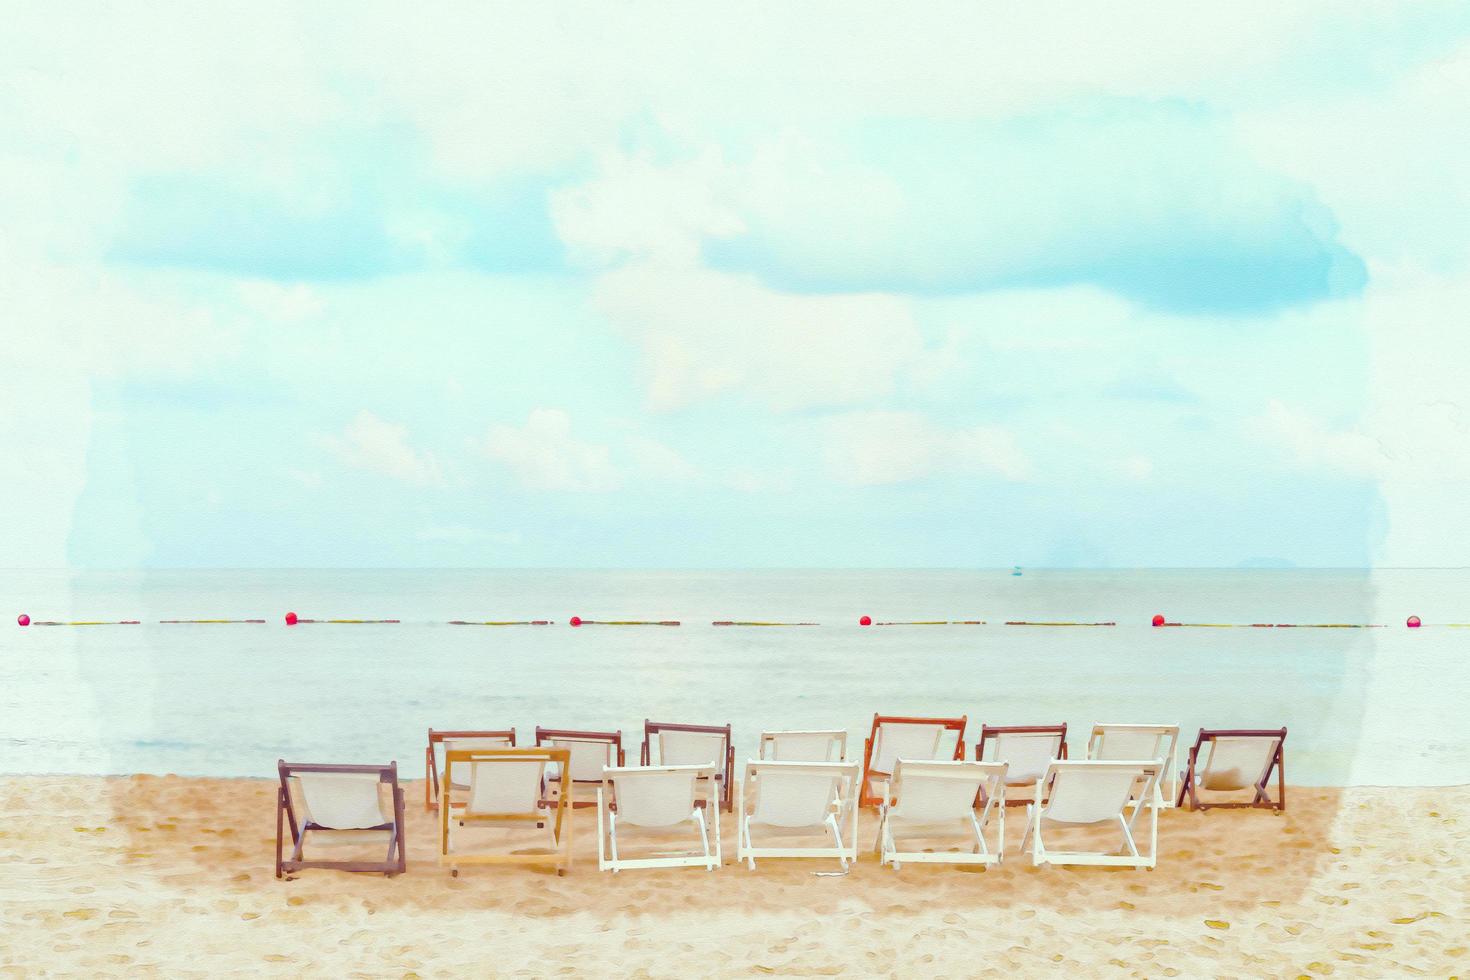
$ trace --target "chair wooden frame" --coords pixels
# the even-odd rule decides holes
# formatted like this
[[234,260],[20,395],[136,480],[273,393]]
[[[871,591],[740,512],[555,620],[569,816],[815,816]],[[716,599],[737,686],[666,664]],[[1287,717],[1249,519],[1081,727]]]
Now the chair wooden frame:
[[[1187,767],[1182,774],[1176,805],[1182,807],[1187,797],[1191,809],[1204,810],[1218,808],[1224,809],[1253,808],[1267,809],[1279,814],[1284,811],[1286,804],[1286,788],[1284,772],[1284,743],[1287,733],[1287,727],[1277,729],[1247,729],[1217,730],[1201,729],[1196,742],[1188,751]],[[1206,742],[1234,737],[1276,738],[1277,742],[1275,749],[1266,767],[1254,784],[1254,798],[1249,802],[1209,802],[1200,800],[1197,794],[1197,769],[1200,753]],[[1277,797],[1273,800],[1267,790],[1274,770],[1277,783]]]
[[859,805],[865,807],[875,807],[880,805],[884,798],[872,790],[872,779],[875,774],[889,779],[893,774],[874,770],[872,766],[874,749],[877,743],[880,727],[886,724],[936,725],[946,730],[951,730],[958,733],[953,759],[961,762],[964,758],[964,734],[968,717],[964,715],[954,718],[941,718],[890,716],[875,714],[870,734],[865,740],[862,774],[859,797]]
[[[737,820],[737,863],[744,861],[754,871],[756,858],[837,858],[844,872],[857,858],[858,807],[854,803],[854,790],[861,773],[857,762],[834,761],[829,762],[760,760],[748,760],[737,788],[736,816]],[[827,775],[836,785],[822,827],[833,834],[833,846],[775,847],[755,844],[750,830],[754,814],[747,810],[747,799],[758,799],[761,774],[782,772]],[[843,840],[845,823],[847,838]],[[747,795],[747,786],[753,791]]]
[[[440,796],[441,782],[436,747],[447,740],[482,738],[488,739],[497,738],[509,739],[510,747],[516,747],[516,733],[514,728],[499,730],[461,730],[439,731],[429,728],[428,733],[428,741],[425,753],[425,810],[437,810]],[[446,762],[445,773],[449,769]]]
[[[554,818],[551,813],[486,813],[474,811],[469,800],[458,813],[451,814],[451,806],[440,807],[441,848],[440,863],[450,867],[452,876],[458,877],[459,867],[471,865],[552,865],[560,876],[572,867],[571,826],[567,796],[560,794],[554,805]],[[461,826],[468,823],[524,825],[533,824],[538,827],[554,819],[551,834],[556,846],[542,853],[451,853],[450,848],[450,820],[458,821]],[[570,758],[570,750],[527,747],[501,749],[450,750],[445,753],[442,798],[449,797],[451,762],[471,764],[501,761],[531,762],[540,761],[543,765],[542,786],[545,780],[544,765],[557,764],[564,772]],[[550,808],[539,796],[536,806]]]
[[[982,725],[980,737],[975,744],[975,761],[985,761],[984,756],[987,744],[1005,735],[1057,735],[1060,740],[1059,759],[1067,760],[1069,756],[1066,735],[1068,726],[1065,722],[1054,725],[1006,726]],[[1006,806],[1024,806],[1031,802],[1025,799],[1006,799]],[[1007,761],[998,759],[988,761]],[[1038,795],[1036,802],[1041,802]]]
[[[725,757],[721,760],[714,760],[715,773],[713,778],[720,788],[717,798],[721,808],[728,812],[732,810],[733,804],[732,784],[734,780],[735,753],[732,735],[732,725],[710,726],[675,723],[654,722],[646,719],[643,740],[640,751],[640,765],[646,767],[652,766],[652,744],[655,736],[662,732],[682,732],[723,736],[725,740]],[[658,764],[664,764],[661,756]]]
[[[279,786],[277,791],[275,876],[279,879],[288,874],[305,869],[330,869],[351,872],[381,873],[389,877],[406,872],[405,827],[405,795],[398,782],[396,761],[385,766],[364,765],[290,763],[278,759]],[[394,812],[393,822],[360,829],[366,831],[385,831],[389,833],[388,849],[383,861],[319,861],[302,859],[307,833],[311,831],[332,833],[336,828],[324,827],[299,818],[291,798],[290,779],[300,773],[343,773],[376,774],[380,784],[388,784],[391,788]],[[283,860],[284,832],[288,825],[293,847],[292,857]]]
[[[536,747],[544,747],[552,740],[561,739],[611,744],[615,751],[615,765],[621,767],[625,765],[625,753],[622,743],[622,731],[603,732],[544,728],[539,726],[535,730]],[[559,796],[564,785],[572,808],[596,807],[596,800],[577,800],[572,798],[572,791],[578,785],[597,787],[603,784],[602,776],[595,779],[572,779],[564,784],[560,773],[548,780],[549,785],[557,785]]]
[[[1167,739],[1167,749],[1161,757],[1164,765],[1164,771],[1157,783],[1156,804],[1164,808],[1175,808],[1180,782],[1180,773],[1178,759],[1179,725],[1140,724],[1128,723],[1095,723],[1090,734],[1086,752],[1086,758],[1095,760],[1108,732],[1144,735],[1154,735],[1157,741]],[[1165,774],[1168,780],[1167,792],[1164,786]]]

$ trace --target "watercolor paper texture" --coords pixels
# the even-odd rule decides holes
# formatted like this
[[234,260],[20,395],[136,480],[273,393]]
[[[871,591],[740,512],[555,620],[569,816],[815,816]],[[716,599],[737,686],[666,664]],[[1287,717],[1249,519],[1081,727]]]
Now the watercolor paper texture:
[[[1470,673],[1470,149],[1470,7],[1431,3],[763,5],[365,3],[79,6],[5,2],[0,20],[0,597],[0,936],[0,965],[26,973],[261,970],[316,975],[560,968],[589,973],[967,973],[981,954],[1024,974],[1107,971],[1111,933],[1156,937],[1132,950],[1141,973],[1447,975],[1466,960],[1463,827],[1470,735],[1459,704]],[[1094,722],[1179,723],[1186,749],[1200,728],[1287,728],[1288,814],[1164,812],[1157,872],[1030,872],[1015,813],[1006,862],[981,874],[919,865],[893,878],[868,859],[877,816],[861,813],[857,870],[831,880],[763,860],[758,873],[651,871],[598,875],[593,809],[572,809],[574,874],[477,867],[452,883],[435,862],[435,823],[417,811],[426,729],[618,730],[635,765],[645,719],[733,726],[737,774],[767,729],[846,729],[853,759],[876,712],[990,725],[1068,723],[1074,759]],[[277,761],[398,764],[410,800],[408,875],[391,883],[320,870],[277,884],[267,841]],[[654,940],[636,955],[635,874],[676,927],[728,938],[715,960]],[[382,944],[343,940],[375,924],[327,914],[333,902],[384,908]],[[499,937],[500,960],[453,940],[452,931]],[[558,944],[557,922],[599,937],[581,952]],[[944,896],[944,908],[916,910],[910,878]]]

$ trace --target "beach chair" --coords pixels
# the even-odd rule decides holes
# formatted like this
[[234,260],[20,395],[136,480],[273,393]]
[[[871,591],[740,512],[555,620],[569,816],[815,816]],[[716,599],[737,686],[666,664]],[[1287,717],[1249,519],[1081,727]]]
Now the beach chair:
[[[439,731],[429,728],[425,760],[425,809],[434,810],[438,808],[441,785],[441,770],[438,759],[440,745],[445,751],[452,750],[491,749],[516,747],[515,729],[472,731]],[[468,789],[468,778],[454,773],[452,784],[456,792]]]
[[[1284,744],[1287,728],[1273,730],[1201,730],[1194,746],[1189,749],[1187,767],[1183,774],[1176,804],[1182,806],[1187,797],[1191,809],[1260,807],[1279,813],[1285,809]],[[1213,801],[1199,799],[1200,791],[1229,793],[1252,789],[1254,795],[1250,801]],[[1274,771],[1277,779],[1277,796],[1272,800],[1267,788]]]
[[645,720],[645,736],[641,747],[640,762],[642,766],[714,766],[713,780],[718,784],[720,791],[717,795],[721,807],[728,811],[732,806],[732,785],[734,766],[734,751],[731,726],[710,726],[654,722]]
[[[980,738],[976,745],[976,761],[1004,762],[1008,764],[1007,787],[1017,790],[1034,786],[1041,775],[1045,773],[1051,761],[1068,757],[1066,738],[1067,724],[1023,726],[998,726],[982,725]],[[1028,800],[1015,798],[1008,793],[1007,805],[1019,806],[1027,804]]]
[[1165,808],[1174,808],[1179,782],[1179,775],[1177,754],[1179,725],[1119,724],[1094,724],[1088,743],[1086,758],[1109,761],[1122,761],[1144,759],[1158,759],[1163,763],[1168,785],[1164,787],[1164,777],[1159,780],[1155,804]]
[[[878,836],[875,848],[882,864],[889,864],[897,871],[903,862],[979,864],[986,865],[1001,863],[1004,853],[1006,764],[962,761],[921,761],[902,759],[898,761],[880,807]],[[960,840],[969,850],[899,850],[899,840],[942,840]],[[994,815],[997,828],[994,850],[989,846],[985,834]],[[976,800],[983,798],[984,802],[977,814]]]
[[[440,860],[457,878],[461,867],[472,865],[515,864],[552,865],[560,876],[572,866],[571,827],[567,795],[548,805],[542,798],[548,767],[557,766],[564,772],[570,763],[570,753],[563,748],[448,749],[445,753],[446,768],[441,799],[448,799],[451,789],[451,773],[462,772],[469,781],[461,806],[440,806],[441,845]],[[518,846],[512,851],[462,848],[452,828],[499,826],[506,829],[546,830],[545,847]]]
[[[857,809],[854,791],[861,771],[857,763],[796,761],[749,760],[737,788],[737,861],[744,860],[753,871],[756,858],[837,858],[844,871],[857,857]],[[784,838],[831,834],[830,845],[779,846],[769,843],[756,844],[754,830],[764,837]]]
[[[714,765],[673,765],[606,768],[603,785],[598,789],[598,868],[615,872],[625,869],[687,867],[703,867],[712,872],[721,864],[719,789]],[[683,853],[629,858],[620,853],[620,846],[640,832],[663,837],[687,827],[690,838]]]
[[788,730],[764,732],[760,736],[759,755],[762,760],[778,761],[839,762],[846,760],[847,732],[843,730]]
[[557,770],[548,777],[548,786],[568,795],[571,808],[582,808],[596,806],[595,799],[576,800],[574,792],[578,786],[589,788],[595,795],[595,789],[602,784],[604,767],[622,767],[625,762],[621,731],[602,732],[551,729],[537,726],[535,733],[537,747],[563,748],[571,752],[567,774]]
[[[1158,760],[1136,761],[1058,760],[1052,762],[1036,783],[1036,801],[1028,805],[1028,822],[1019,847],[1024,852],[1031,841],[1033,865],[1090,865],[1153,868],[1156,863],[1159,807],[1151,804],[1163,766]],[[1054,850],[1047,847],[1043,831],[1047,823],[1070,828],[1109,828],[1115,826],[1120,834],[1120,847],[1110,850]],[[1147,853],[1140,853],[1135,834],[1137,820],[1144,811],[1148,812],[1149,832]]]
[[[392,876],[406,871],[404,793],[398,783],[396,761],[385,766],[288,763],[278,759],[279,786],[277,795],[275,876],[279,878],[303,869],[333,869],[352,872],[372,872]],[[382,860],[316,860],[303,857],[308,842],[313,846],[387,846]],[[289,859],[283,859],[283,831],[288,824],[294,851]]]
[[[878,806],[885,797],[887,781],[891,778],[894,766],[900,758],[918,761],[931,761],[943,758],[963,759],[966,718],[919,718],[875,715],[870,736],[865,740],[863,771],[859,801],[861,806]],[[947,746],[947,734],[953,732],[955,742],[952,752]]]

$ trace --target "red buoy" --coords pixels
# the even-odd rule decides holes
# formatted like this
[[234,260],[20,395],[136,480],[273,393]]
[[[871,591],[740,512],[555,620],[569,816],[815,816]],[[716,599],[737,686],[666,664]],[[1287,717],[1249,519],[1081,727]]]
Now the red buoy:
[[580,617],[575,615],[570,618],[569,623],[572,627],[577,627],[581,625],[583,621]]
[[1166,621],[1164,616],[1161,614],[1155,614],[1152,619],[1152,626],[1157,627],[1164,626]]
[[1412,615],[1407,618],[1406,625],[1409,628],[1418,628],[1422,625],[1420,618],[1416,615]]
[[19,626],[24,627],[29,625],[31,621],[29,616],[26,614],[19,614],[17,621]]
[[872,618],[868,615],[862,615],[859,620],[859,624],[862,626],[870,626],[872,623]]
[[295,612],[288,612],[285,616],[285,621],[286,625],[291,626],[297,625],[298,617]]

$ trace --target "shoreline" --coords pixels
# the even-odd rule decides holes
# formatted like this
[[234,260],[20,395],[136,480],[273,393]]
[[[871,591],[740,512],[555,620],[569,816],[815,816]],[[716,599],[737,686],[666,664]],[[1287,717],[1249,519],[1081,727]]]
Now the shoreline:
[[281,975],[542,974],[698,975],[969,974],[990,970],[1157,976],[1232,973],[1324,976],[1449,975],[1470,956],[1465,883],[1470,877],[1470,788],[1289,788],[1289,809],[1279,817],[1263,811],[1163,812],[1156,871],[1036,868],[1017,850],[1025,808],[1008,813],[1006,863],[983,872],[947,866],[880,867],[871,850],[874,816],[865,811],[859,831],[860,861],[846,877],[817,877],[837,869],[835,860],[760,861],[754,873],[734,863],[734,819],[723,819],[724,865],[720,870],[597,871],[594,810],[574,812],[574,869],[564,878],[535,869],[473,869],[454,880],[438,863],[436,818],[422,808],[422,782],[406,780],[408,872],[398,878],[308,870],[285,882],[273,878],[275,780],[264,778],[2,776],[0,785],[0,964],[23,975],[49,973],[211,975],[232,969]]

